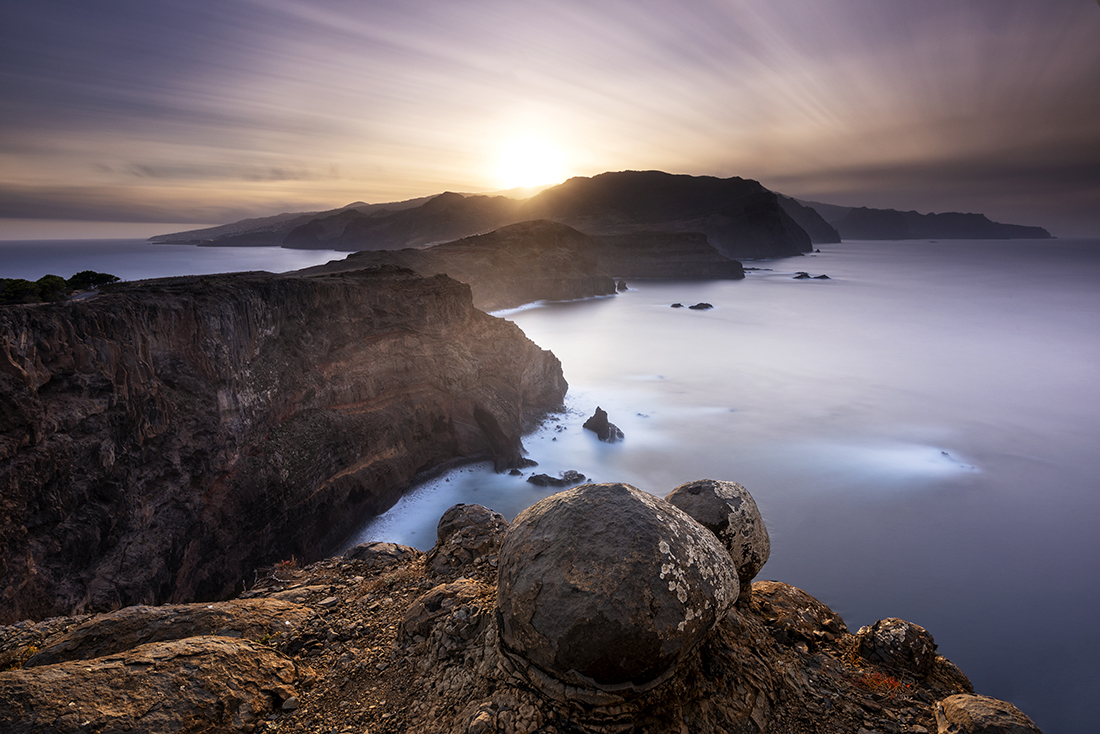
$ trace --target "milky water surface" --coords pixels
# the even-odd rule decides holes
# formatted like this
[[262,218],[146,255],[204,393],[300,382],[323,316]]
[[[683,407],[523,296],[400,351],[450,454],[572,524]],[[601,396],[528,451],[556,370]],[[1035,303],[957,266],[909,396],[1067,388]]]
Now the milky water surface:
[[[542,473],[577,470],[597,481],[624,481],[661,496],[684,481],[706,477],[735,480],[749,488],[764,514],[772,539],[772,556],[759,577],[778,579],[806,589],[841,613],[852,630],[881,618],[899,616],[929,628],[943,652],[971,676],[979,692],[1014,701],[1047,731],[1082,731],[1092,716],[1085,703],[1099,687],[1100,632],[1094,623],[1100,584],[1100,241],[941,242],[856,242],[827,246],[816,256],[758,263],[745,280],[700,283],[636,281],[621,295],[501,313],[561,359],[570,385],[566,411],[523,442]],[[368,523],[352,540],[382,539],[430,548],[441,512],[458,501],[485,504],[510,517],[551,492],[479,465],[454,470],[412,491],[384,516]],[[598,404],[625,433],[624,442],[604,445],[580,426]],[[793,280],[796,270],[829,275],[830,280]],[[669,308],[703,301],[715,305],[708,311]]]

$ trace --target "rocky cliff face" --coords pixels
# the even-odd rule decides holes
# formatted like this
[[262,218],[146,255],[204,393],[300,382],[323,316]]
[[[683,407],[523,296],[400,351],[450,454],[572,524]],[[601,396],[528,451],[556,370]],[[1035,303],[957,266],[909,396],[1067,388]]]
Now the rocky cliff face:
[[547,221],[531,221],[506,226],[491,232],[421,249],[367,251],[356,253],[343,260],[300,271],[305,274],[342,271],[386,264],[406,267],[426,276],[444,274],[470,285],[475,306],[486,311],[510,308],[540,300],[570,300],[617,293],[615,283],[599,266],[595,251],[598,242],[568,226]]
[[417,473],[459,458],[486,456],[503,468],[521,460],[520,432],[533,416],[561,404],[566,387],[557,358],[528,341],[516,326],[474,309],[468,287],[446,277],[425,278],[393,267],[313,278],[251,274],[147,281],[74,303],[0,308],[0,579],[0,622],[131,605],[227,596],[259,564],[287,558],[315,559],[338,544],[361,517],[388,508]]
[[542,192],[526,201],[520,211],[526,219],[543,218],[567,224],[591,235],[616,235],[641,231],[698,232],[705,234],[710,244],[728,258],[769,258],[795,256],[812,250],[810,236],[782,209],[775,194],[753,180],[734,177],[723,179],[705,176],[674,175],[658,171],[623,171],[602,174],[590,178],[577,177]]
[[669,279],[740,279],[745,277],[742,264],[719,253],[708,241],[706,235],[698,232],[658,232],[640,231],[622,235],[606,235],[593,238],[594,244],[591,249],[601,270],[615,277]]

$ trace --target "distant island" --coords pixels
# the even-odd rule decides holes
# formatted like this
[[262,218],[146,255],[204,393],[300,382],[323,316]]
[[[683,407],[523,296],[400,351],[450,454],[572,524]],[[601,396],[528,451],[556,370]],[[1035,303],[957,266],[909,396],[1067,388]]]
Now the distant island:
[[811,252],[814,245],[836,243],[844,239],[1044,239],[1052,237],[1044,228],[998,223],[980,214],[950,212],[922,214],[918,212],[848,207],[798,200],[773,192],[752,179],[678,175],[657,171],[623,171],[570,179],[528,198],[446,192],[433,196],[382,204],[356,202],[337,209],[318,212],[289,213],[149,238],[154,243],[212,246],[274,246],[302,249],[329,249],[352,252],[421,248],[493,231],[507,225],[542,219],[570,226],[585,235],[627,237],[645,232],[702,234],[713,248],[729,259],[757,259],[795,256]]
[[982,214],[953,212],[921,214],[915,211],[903,211],[862,207],[844,207],[809,201],[800,201],[780,196],[780,205],[794,217],[797,210],[810,208],[826,220],[839,234],[842,239],[877,240],[934,239],[1049,239],[1053,236],[1043,227],[1006,224],[992,221]]

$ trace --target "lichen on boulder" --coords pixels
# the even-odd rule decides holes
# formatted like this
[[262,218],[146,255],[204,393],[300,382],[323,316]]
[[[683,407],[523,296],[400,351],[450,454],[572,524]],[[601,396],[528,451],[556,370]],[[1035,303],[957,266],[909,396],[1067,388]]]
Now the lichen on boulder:
[[674,506],[626,484],[587,484],[546,498],[520,514],[510,526],[500,551],[497,608],[500,650],[533,683],[552,698],[600,700],[600,693],[628,696],[649,690],[666,680],[732,606],[739,592],[735,566],[715,536]]
[[715,535],[727,549],[737,569],[743,602],[750,593],[752,581],[767,561],[770,554],[770,538],[756,503],[746,488],[736,482],[707,479],[703,479],[682,484],[671,491],[665,499],[691,516]]
[[861,628],[857,633],[859,655],[870,662],[878,663],[890,668],[909,671],[921,675],[927,674],[931,669],[936,658],[936,645],[932,636],[925,628],[908,621],[897,618],[887,618]]

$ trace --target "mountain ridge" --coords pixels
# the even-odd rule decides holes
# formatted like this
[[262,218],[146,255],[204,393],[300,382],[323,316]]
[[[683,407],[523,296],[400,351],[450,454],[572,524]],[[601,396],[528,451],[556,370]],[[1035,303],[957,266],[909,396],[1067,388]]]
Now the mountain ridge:
[[354,251],[423,247],[466,237],[523,221],[544,219],[568,225],[588,235],[620,235],[639,231],[702,232],[719,252],[731,259],[785,257],[812,251],[812,238],[779,204],[775,194],[756,181],[734,177],[724,179],[670,174],[658,171],[620,171],[590,177],[575,177],[522,200],[499,195],[467,195],[451,192],[395,204],[352,205],[320,213],[261,220],[259,227],[246,221],[207,230],[199,230],[153,237],[152,242],[222,246],[259,245]]

